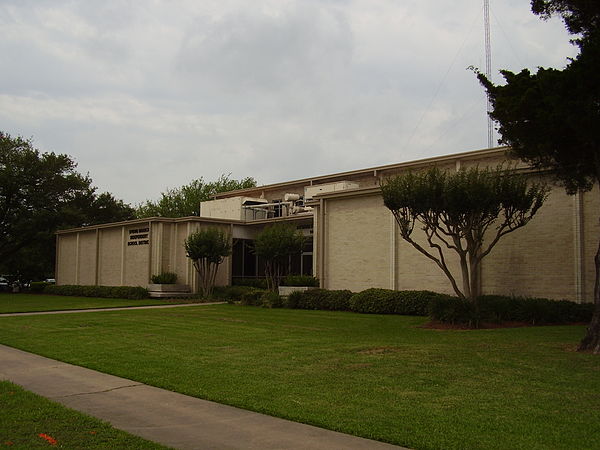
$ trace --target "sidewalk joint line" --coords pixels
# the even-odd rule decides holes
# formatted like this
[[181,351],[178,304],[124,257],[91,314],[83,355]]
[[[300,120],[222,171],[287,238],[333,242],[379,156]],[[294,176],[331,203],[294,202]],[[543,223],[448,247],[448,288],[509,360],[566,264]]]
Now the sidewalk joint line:
[[51,397],[55,399],[65,398],[83,395],[87,395],[104,393],[131,387],[141,386],[144,384],[142,383],[136,383],[131,385],[121,386],[117,387],[99,391],[85,392],[66,395],[63,396]]

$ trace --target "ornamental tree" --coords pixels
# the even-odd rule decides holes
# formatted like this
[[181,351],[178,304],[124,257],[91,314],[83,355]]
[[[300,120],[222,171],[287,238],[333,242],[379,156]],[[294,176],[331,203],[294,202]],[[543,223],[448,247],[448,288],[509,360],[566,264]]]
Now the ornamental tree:
[[[409,172],[383,181],[381,188],[385,206],[391,210],[399,227],[401,237],[438,266],[448,278],[457,296],[471,300],[477,308],[477,298],[480,294],[479,268],[482,261],[492,250],[502,237],[524,226],[532,219],[547,197],[548,188],[542,183],[529,183],[524,176],[511,173],[501,167],[493,169],[462,169],[453,173],[445,172],[435,167],[419,173]],[[461,275],[461,281],[448,265],[448,252],[458,255]],[[415,226],[419,226],[424,231],[425,243],[414,235]]]
[[[539,68],[535,74],[526,69],[516,74],[506,70],[501,72],[505,80],[505,85],[495,85],[482,74],[477,76],[486,90],[492,105],[491,117],[499,124],[500,142],[511,146],[512,153],[537,168],[550,170],[569,195],[587,191],[600,182],[600,87],[599,79],[600,67],[600,2],[596,0],[532,0],[532,11],[545,19],[554,15],[561,16],[569,32],[577,35],[573,42],[579,47],[580,53],[562,70]],[[595,258],[594,313],[585,337],[580,343],[579,350],[589,350],[600,354],[600,241]]]
[[290,255],[297,254],[301,252],[305,242],[305,237],[294,226],[286,224],[277,224],[265,227],[258,235],[254,242],[254,253],[265,260],[265,272],[268,289],[275,290],[279,285],[282,275],[284,265],[287,261]]
[[214,287],[219,266],[224,260],[224,258],[230,255],[232,249],[230,236],[219,228],[212,227],[199,230],[191,234],[185,241],[185,248],[187,257],[191,259],[194,267],[199,274],[201,291],[204,297],[210,297]]

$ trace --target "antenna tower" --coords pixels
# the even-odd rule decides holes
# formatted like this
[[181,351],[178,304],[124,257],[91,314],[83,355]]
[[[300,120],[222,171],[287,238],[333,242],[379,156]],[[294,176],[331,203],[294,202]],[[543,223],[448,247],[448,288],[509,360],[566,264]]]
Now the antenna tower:
[[[489,8],[489,0],[483,0],[484,6],[484,20],[485,42],[485,57],[486,63],[485,74],[488,80],[491,80],[492,63],[491,62],[491,44],[490,31]],[[493,123],[489,114],[491,111],[491,104],[489,95],[487,95],[487,111],[488,131],[487,135],[488,139],[488,148],[494,147],[494,138]]]

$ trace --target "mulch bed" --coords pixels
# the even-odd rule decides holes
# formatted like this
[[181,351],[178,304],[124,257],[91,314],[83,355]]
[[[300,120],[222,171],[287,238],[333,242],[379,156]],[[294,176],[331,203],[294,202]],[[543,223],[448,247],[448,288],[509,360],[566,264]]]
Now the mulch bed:
[[478,329],[467,324],[454,324],[435,321],[431,321],[418,327],[421,328],[439,330],[464,330],[487,329],[512,328],[542,326],[576,325],[587,325],[587,323],[580,322],[556,324],[546,324],[536,325],[526,322],[508,322],[496,323],[484,322],[480,323]]

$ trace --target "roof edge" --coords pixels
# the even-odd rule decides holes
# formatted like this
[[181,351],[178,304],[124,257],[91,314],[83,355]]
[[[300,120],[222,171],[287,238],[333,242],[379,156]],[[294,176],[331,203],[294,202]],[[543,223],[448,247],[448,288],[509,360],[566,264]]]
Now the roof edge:
[[375,171],[379,172],[394,169],[438,162],[442,162],[471,156],[474,157],[479,157],[507,152],[510,147],[505,146],[490,148],[444,155],[409,161],[367,168],[312,177],[258,186],[251,188],[242,189],[218,193],[213,196],[215,199],[228,197],[233,195],[237,196],[263,189],[271,189],[300,184],[306,184],[315,181],[325,180],[331,178],[340,178],[345,176],[356,175]]

